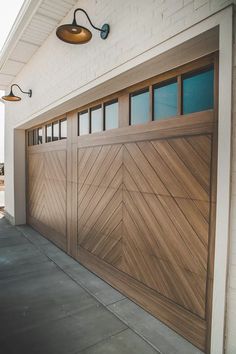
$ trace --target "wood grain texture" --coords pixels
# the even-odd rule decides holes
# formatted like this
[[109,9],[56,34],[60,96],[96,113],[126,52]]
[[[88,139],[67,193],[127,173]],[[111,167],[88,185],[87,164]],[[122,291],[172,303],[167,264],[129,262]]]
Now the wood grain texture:
[[[78,245],[129,275],[162,295],[201,317],[205,319],[205,308],[208,250],[210,174],[210,166],[193,147],[199,136],[194,137],[146,141],[134,143],[118,144],[78,149]],[[206,155],[211,156],[211,135],[205,135],[200,137],[206,149]],[[195,201],[200,201],[206,203],[208,217],[204,216]]]
[[78,251],[78,255],[77,257],[78,261],[99,276],[104,279],[114,287],[121,290],[125,295],[162,321],[195,345],[204,351],[205,346],[206,330],[206,322],[197,316],[188,311],[185,310],[174,303],[161,296],[157,296],[156,292],[128,275],[112,266],[106,262],[80,247]]
[[[217,111],[218,72],[217,53],[209,56],[144,81],[71,112],[67,114],[68,126],[68,140],[27,147],[28,161],[28,222],[47,237],[75,258],[202,350],[210,353],[212,290],[214,261],[216,186],[217,136]],[[129,126],[129,94],[148,86],[151,94],[155,84],[176,77],[179,89],[178,98],[178,116],[158,121],[152,121],[153,97],[150,93],[149,123],[145,124]],[[210,67],[213,62],[215,66],[215,108],[211,110],[182,115],[182,74],[205,67]],[[77,136],[77,113],[116,98],[119,104],[119,128],[83,136]]]
[[[61,248],[65,250],[66,248],[66,151],[50,151],[46,153],[33,153],[28,155],[28,223],[45,235],[48,227],[48,237]],[[55,236],[52,235],[54,230]],[[36,227],[40,224],[40,228]]]

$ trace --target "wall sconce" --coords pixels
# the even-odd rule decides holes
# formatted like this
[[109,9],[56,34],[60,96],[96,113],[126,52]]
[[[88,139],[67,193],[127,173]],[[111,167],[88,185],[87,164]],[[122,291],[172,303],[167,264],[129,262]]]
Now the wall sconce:
[[77,8],[74,12],[74,16],[72,24],[67,24],[59,26],[56,31],[56,34],[59,39],[65,42],[72,44],[83,44],[88,42],[92,37],[92,33],[86,28],[77,24],[76,19],[76,13],[80,11],[84,13],[86,16],[91,26],[95,29],[99,31],[100,31],[100,37],[105,40],[108,36],[110,29],[109,25],[108,24],[104,24],[101,28],[95,27],[92,23],[86,11],[81,8]]
[[12,89],[14,86],[18,87],[21,92],[25,94],[28,94],[29,97],[32,97],[32,92],[31,88],[28,92],[23,91],[20,87],[20,86],[16,84],[12,84],[11,86],[10,93],[7,95],[2,97],[3,100],[8,101],[14,102],[22,100],[21,99],[21,97],[17,96],[14,95]]

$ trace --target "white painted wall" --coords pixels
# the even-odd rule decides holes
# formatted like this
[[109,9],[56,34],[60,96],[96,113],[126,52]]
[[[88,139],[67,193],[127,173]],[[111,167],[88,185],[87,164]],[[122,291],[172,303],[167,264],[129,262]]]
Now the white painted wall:
[[[72,46],[59,41],[53,32],[44,44],[31,59],[18,76],[15,81],[25,89],[31,88],[33,92],[33,98],[25,97],[22,101],[16,104],[6,104],[5,151],[6,175],[6,211],[15,218],[17,223],[24,223],[26,214],[20,210],[20,206],[25,206],[24,193],[25,174],[24,169],[24,138],[22,131],[14,137],[14,128],[19,127],[46,112],[49,118],[58,112],[57,108],[59,104],[66,111],[69,107],[66,103],[69,99],[78,97],[78,103],[83,93],[96,86],[99,82],[112,78],[116,72],[122,73],[130,62],[139,63],[148,59],[150,51],[158,53],[158,47],[163,49],[168,41],[178,44],[176,35],[220,10],[233,2],[229,0],[127,0],[80,0],[78,5],[87,10],[96,25],[101,25],[107,21],[111,26],[111,33],[106,41],[100,40],[98,32],[93,32],[92,41],[83,46]],[[231,246],[234,245],[234,251],[230,250],[231,264],[229,272],[228,308],[227,323],[227,354],[235,354],[235,332],[236,324],[235,275],[235,248],[236,228],[235,221],[231,221]],[[235,184],[236,164],[236,157],[234,157],[233,168],[234,172],[233,177],[234,181],[233,192],[231,218],[236,220],[236,188]],[[72,11],[63,22],[64,23],[71,21]],[[80,15],[81,24],[86,24],[84,17]],[[236,133],[234,149],[236,156]],[[184,31],[182,37],[183,42],[185,38]]]
[[[228,270],[227,303],[226,328],[226,353],[232,354],[236,353],[236,40],[235,36],[234,37],[233,54],[233,105],[232,110],[233,114],[232,123],[232,161],[231,184],[231,203],[230,226],[229,258]],[[236,34],[236,22],[234,22],[234,34]],[[234,16],[236,16],[236,8],[235,10]]]

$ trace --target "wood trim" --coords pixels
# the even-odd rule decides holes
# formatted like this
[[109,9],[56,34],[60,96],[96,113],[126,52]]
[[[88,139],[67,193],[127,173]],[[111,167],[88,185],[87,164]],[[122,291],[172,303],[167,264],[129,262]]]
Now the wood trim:
[[216,52],[199,59],[198,59],[186,64],[159,75],[153,77],[138,83],[131,86],[106,97],[92,102],[81,107],[77,109],[73,110],[73,112],[79,112],[100,104],[105,101],[111,100],[116,98],[122,95],[126,95],[141,90],[145,89],[146,87],[170,80],[171,79],[180,75],[210,66],[218,55],[218,52]]
[[[213,54],[207,57],[185,65],[169,72],[135,85],[110,96],[83,107],[79,111],[88,110],[91,130],[91,109],[117,98],[119,107],[119,128],[83,136],[78,136],[78,109],[69,113],[67,117],[68,136],[66,140],[60,140],[40,145],[26,147],[26,153],[29,158],[32,154],[54,152],[66,151],[66,214],[67,236],[66,245],[60,243],[59,247],[66,249],[68,253],[111,284],[186,338],[201,349],[210,350],[212,290],[214,259],[216,174],[217,144],[217,115],[218,79],[216,80],[218,73],[217,55]],[[202,312],[195,311],[195,314],[190,311],[191,307],[180,306],[182,302],[175,302],[153,290],[140,281],[136,280],[131,276],[121,271],[80,247],[77,256],[78,232],[78,202],[80,195],[78,196],[79,175],[78,168],[79,161],[78,156],[78,149],[92,147],[85,156],[85,162],[91,152],[97,165],[97,151],[117,150],[124,157],[124,148],[117,145],[134,142],[138,145],[134,153],[138,152],[143,142],[150,140],[160,140],[169,139],[166,143],[171,151],[176,148],[174,159],[182,161],[182,167],[189,160],[182,149],[178,149],[179,145],[172,139],[193,137],[198,140],[198,135],[202,135],[204,139],[208,139],[212,144],[211,168],[212,170],[210,192],[207,185],[205,192],[210,198],[211,207],[210,212],[211,223],[208,250],[209,256],[205,263],[208,272],[207,284],[203,286],[207,291],[207,296],[203,298]],[[141,90],[145,87],[149,87],[150,97],[150,109],[153,104],[152,89],[155,84],[169,80],[176,76],[179,87],[181,88],[181,75],[187,71],[195,71],[215,62],[215,105],[214,110],[199,112],[187,115],[181,115],[182,97],[181,90],[179,90],[178,103],[178,115],[161,121],[150,121],[145,124],[129,126],[129,93]],[[28,214],[28,222],[39,231],[56,243],[54,231],[33,218]],[[113,160],[110,153],[108,160],[104,157],[104,165],[108,166]],[[123,200],[124,186],[118,188]],[[120,159],[117,163],[120,169],[124,169],[124,162],[119,165]],[[169,210],[170,214],[176,209],[172,205]],[[61,118],[52,119],[50,122],[65,118],[64,114]],[[200,179],[200,183],[204,190],[204,180]],[[196,152],[202,157],[202,148]],[[166,172],[163,180],[168,180],[168,173]],[[194,170],[195,166],[190,163],[190,170]],[[160,144],[157,149],[158,153],[162,150]],[[205,200],[209,206],[209,199]],[[146,167],[151,163],[147,161]],[[210,158],[206,161],[209,165]],[[200,165],[204,165],[205,159]],[[86,195],[86,187],[83,191]],[[98,161],[102,160],[100,155]],[[144,176],[148,167],[143,174]],[[106,145],[114,145],[110,147]]]
[[153,315],[160,319],[161,321],[175,330],[192,343],[202,350],[204,350],[205,344],[205,340],[206,322],[199,317],[175,304],[161,296],[157,297],[156,292],[137,281],[126,274],[113,267],[107,263],[88,252],[79,246],[77,259],[86,267],[120,291]]
[[120,95],[118,99],[119,121],[119,128],[124,128],[129,126],[129,96],[127,95]]
[[219,57],[215,55],[214,62],[214,118],[215,122],[212,140],[212,148],[211,171],[211,197],[210,212],[210,216],[209,243],[208,271],[206,301],[206,317],[207,329],[206,348],[206,352],[210,353],[211,344],[212,314],[213,287],[214,268],[215,250],[215,243],[216,221],[216,209],[217,187],[217,168],[218,146],[218,107],[219,85]]
[[33,153],[44,152],[59,150],[65,150],[67,145],[66,139],[56,140],[58,141],[49,142],[44,144],[29,146],[27,148],[29,154]]
[[[151,87],[156,84],[167,81],[186,73],[201,69],[208,66],[212,65],[215,61],[218,56],[218,52],[216,52],[196,60],[171,70],[148,79],[117,92],[106,97],[92,102],[69,112],[67,114],[78,113],[88,110],[89,111],[90,131],[91,134],[91,109],[110,101],[118,98],[119,106],[119,127],[124,127],[129,125],[129,94],[133,93],[137,91],[141,91],[147,87]],[[55,121],[65,118],[66,114],[64,114],[42,123],[31,128],[28,130],[31,130],[43,125],[49,124]],[[180,113],[180,108],[178,111],[178,116]],[[152,100],[152,97],[149,99]]]
[[182,114],[182,79],[181,75],[178,75],[177,79],[178,95],[178,101],[177,110],[177,114],[180,115]]
[[67,251],[72,257],[76,258],[77,240],[77,144],[75,138],[77,134],[77,115],[78,114],[74,113],[67,116],[68,131],[67,136]]
[[149,122],[148,124],[136,125],[93,134],[84,136],[79,136],[77,139],[78,146],[79,148],[83,147],[121,143],[146,140],[151,139],[161,139],[181,136],[203,134],[209,134],[213,132],[214,124],[214,116],[213,111],[205,111],[183,116],[166,119],[167,120]]

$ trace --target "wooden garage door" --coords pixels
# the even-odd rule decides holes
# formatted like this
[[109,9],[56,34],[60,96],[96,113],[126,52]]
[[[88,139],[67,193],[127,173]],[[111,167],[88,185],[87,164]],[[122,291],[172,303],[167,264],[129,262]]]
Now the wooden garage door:
[[66,227],[66,145],[64,141],[50,143],[51,147],[44,145],[31,146],[28,150],[28,185],[27,222],[39,231],[57,245],[64,250],[67,250]]
[[[88,125],[83,125],[83,129],[88,130],[85,135],[77,136],[78,112],[67,113],[67,140],[47,143],[28,147],[28,222],[76,259],[201,349],[208,352],[210,344],[211,301],[214,255],[214,242],[216,186],[217,130],[216,99],[217,94],[217,74],[215,69],[215,106],[208,110],[183,115],[183,80],[182,73],[201,67],[212,65],[217,69],[217,57],[213,55],[202,60],[141,84],[137,88],[148,87],[151,99],[149,107],[153,110],[153,91],[157,80],[169,79],[177,74],[178,94],[178,114],[171,118],[154,121],[150,121],[146,124],[130,125],[130,93],[136,88],[131,88],[106,99],[111,100],[118,97],[119,109],[119,128],[108,131],[93,132],[92,112],[96,109],[105,110],[106,100],[97,102],[80,110],[81,114],[87,113]],[[105,115],[104,113],[102,130],[106,129]]]

